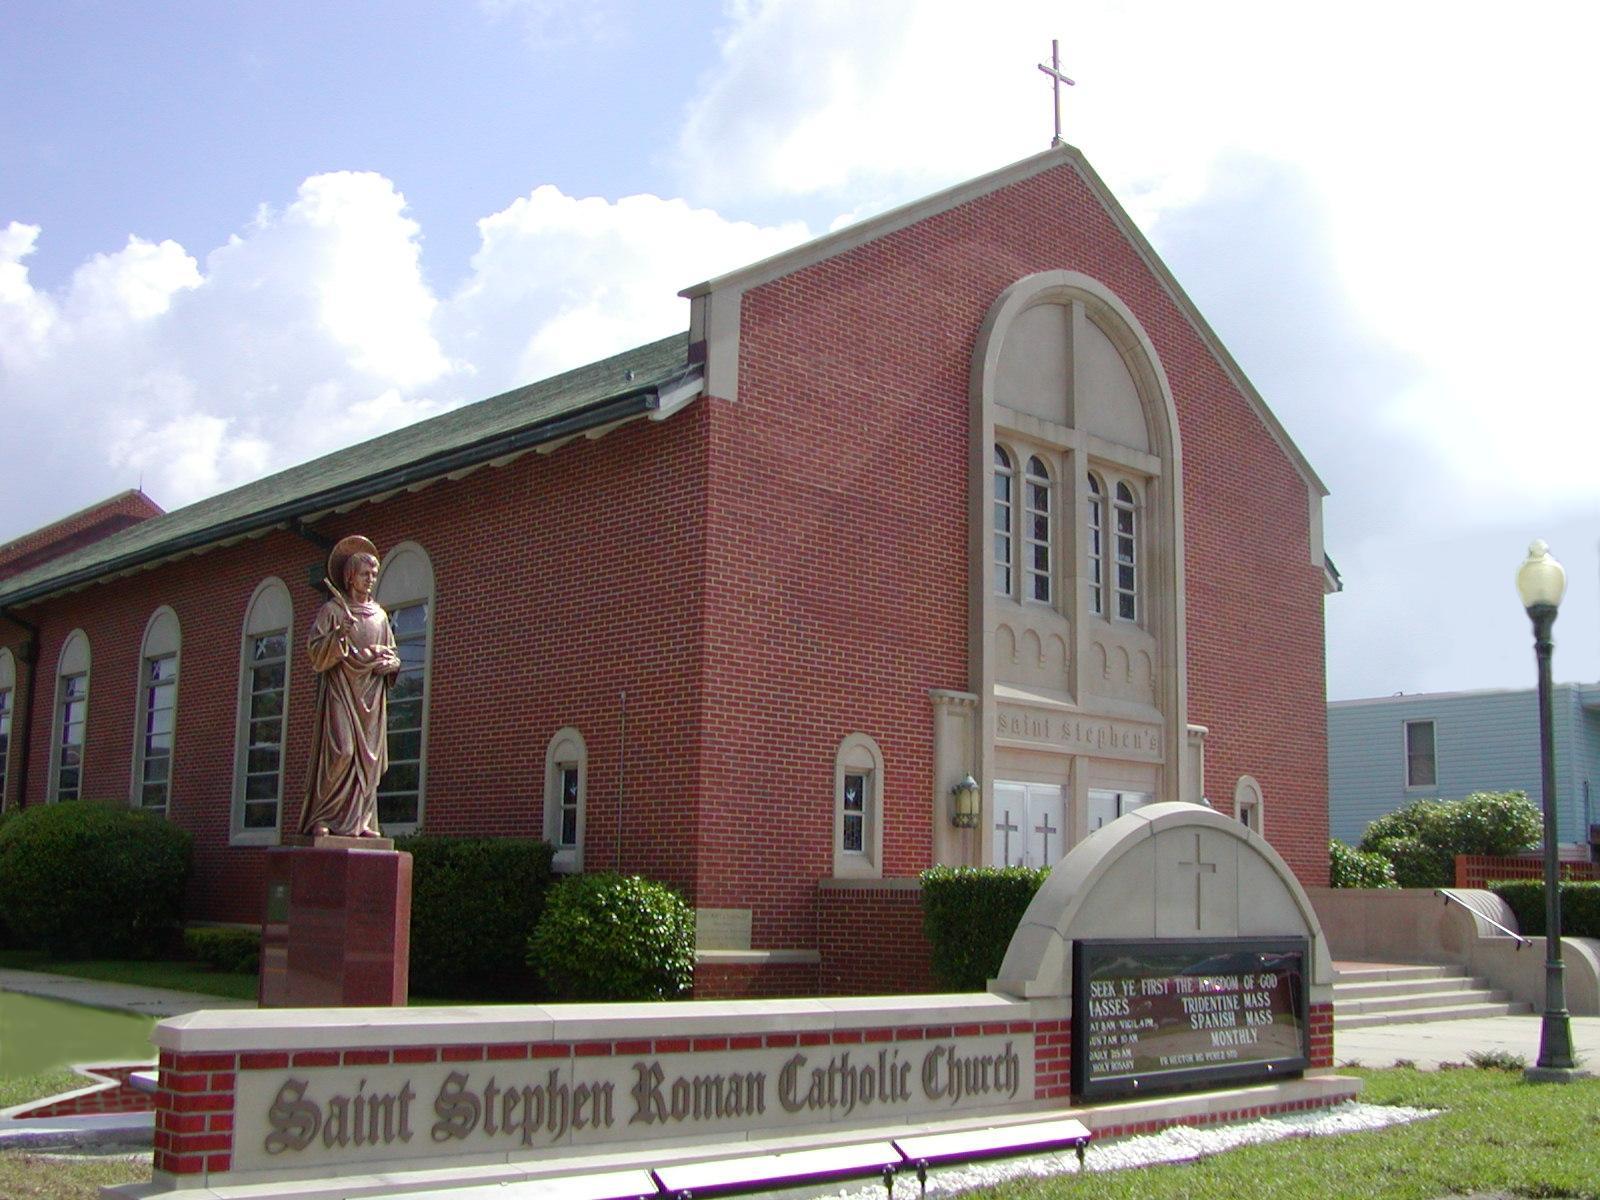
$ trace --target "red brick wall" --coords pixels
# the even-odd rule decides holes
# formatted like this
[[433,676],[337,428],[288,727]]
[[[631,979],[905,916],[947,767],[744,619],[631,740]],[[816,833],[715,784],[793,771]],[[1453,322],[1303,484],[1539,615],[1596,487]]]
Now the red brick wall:
[[[545,752],[551,735],[567,724],[583,733],[587,754],[587,867],[616,865],[618,794],[624,788],[621,866],[692,888],[685,843],[692,835],[698,693],[705,410],[693,407],[667,423],[637,422],[594,442],[580,440],[549,456],[532,455],[321,522],[316,529],[330,537],[363,532],[385,549],[410,539],[427,549],[436,577],[425,827],[431,833],[535,835],[541,830]],[[46,799],[56,662],[63,643],[76,626],[89,636],[92,658],[83,796],[121,800],[129,795],[141,639],[149,615],[163,603],[178,613],[182,639],[170,818],[196,836],[196,859],[188,916],[251,922],[260,918],[263,851],[228,846],[242,623],[252,592],[270,574],[284,579],[294,603],[294,623],[284,784],[286,827],[293,827],[303,793],[315,691],[302,639],[322,598],[307,582],[308,568],[326,558],[317,546],[277,532],[22,610],[40,628],[39,695],[27,730],[34,741],[27,802]],[[620,778],[623,692],[627,691],[625,778]]]
[[821,956],[819,990],[822,995],[876,995],[938,992],[931,968],[931,947],[924,934],[920,889],[865,884],[820,888],[817,893],[818,922],[817,943]]
[[697,962],[694,974],[693,999],[742,999],[814,996],[818,994],[818,966],[814,963],[737,963]]
[[831,874],[833,761],[840,740],[855,730],[875,737],[885,756],[885,876],[909,876],[930,862],[931,688],[967,688],[966,646],[968,378],[977,332],[996,296],[1017,278],[1048,269],[1078,269],[1106,283],[1131,307],[1154,342],[1173,389],[1184,456],[1190,721],[1208,725],[1208,791],[1229,801],[1238,775],[1253,773],[1265,792],[1268,835],[1306,885],[1327,880],[1322,572],[1310,562],[1308,487],[1201,339],[1072,169],[1062,166],[753,289],[743,296],[738,403],[712,400],[708,617],[711,661],[734,668],[713,677],[708,695],[703,819],[719,832],[721,845],[700,863],[702,904],[755,904],[755,945],[805,945],[817,911],[810,880]]

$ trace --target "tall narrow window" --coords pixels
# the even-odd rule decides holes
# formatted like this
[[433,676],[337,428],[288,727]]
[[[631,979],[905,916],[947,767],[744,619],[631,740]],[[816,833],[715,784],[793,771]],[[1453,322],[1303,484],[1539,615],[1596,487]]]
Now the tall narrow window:
[[1033,456],[1028,459],[1025,478],[1024,511],[1026,593],[1029,599],[1048,604],[1051,600],[1051,569],[1052,501],[1050,476],[1041,457]]
[[64,643],[58,659],[56,678],[56,696],[53,718],[49,797],[56,801],[78,799],[82,795],[90,674],[90,650],[87,636],[80,630],[75,630]]
[[1435,739],[1435,723],[1431,720],[1405,722],[1406,762],[1406,787],[1434,787],[1437,781]]
[[388,767],[378,791],[378,819],[385,832],[412,832],[420,825],[424,806],[428,685],[434,598],[434,577],[428,555],[416,543],[402,543],[385,556],[377,591],[378,600],[388,613],[402,667],[391,683],[388,701]]
[[0,647],[0,811],[5,810],[7,797],[7,785],[9,777],[10,740],[15,688],[15,662],[9,650]]
[[1014,473],[1011,458],[1005,449],[997,445],[994,450],[993,517],[994,555],[994,587],[996,594],[1010,596],[1013,589],[1012,522]]
[[547,746],[543,822],[544,837],[555,849],[553,868],[563,872],[582,871],[586,815],[586,747],[579,731],[569,726],[558,731]]
[[1136,510],[1133,491],[1126,483],[1117,482],[1115,495],[1117,616],[1122,620],[1134,621],[1138,619],[1137,608]]
[[875,741],[864,734],[856,733],[845,738],[836,753],[834,779],[834,873],[836,877],[879,877],[882,873],[883,810],[884,773],[882,755]]
[[1089,495],[1087,508],[1088,522],[1088,574],[1091,612],[1097,615],[1104,615],[1104,554],[1103,543],[1104,521],[1104,488],[1097,476],[1092,473],[1087,476]]
[[278,839],[281,819],[283,764],[293,612],[288,590],[280,580],[271,577],[259,585],[246,610],[241,649],[232,827],[232,840],[238,844],[272,844]]
[[139,806],[165,813],[170,794],[177,672],[177,656],[169,654],[145,659],[143,687],[144,726],[140,745]]
[[178,620],[171,608],[163,607],[150,617],[141,647],[139,693],[137,698],[131,800],[134,806],[165,815],[171,794],[179,657],[181,638]]

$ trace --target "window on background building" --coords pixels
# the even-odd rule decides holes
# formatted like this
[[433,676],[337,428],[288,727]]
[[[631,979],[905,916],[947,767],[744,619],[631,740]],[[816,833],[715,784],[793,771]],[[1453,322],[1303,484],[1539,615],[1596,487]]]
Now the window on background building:
[[434,589],[434,576],[427,553],[416,543],[400,543],[384,557],[376,597],[388,613],[402,667],[390,687],[388,702],[388,766],[378,790],[378,820],[385,834],[414,832],[421,824],[425,798],[426,737]]
[[87,636],[80,630],[75,630],[64,644],[58,659],[51,759],[49,797],[55,801],[78,799],[82,792],[90,674],[90,651]]
[[1011,458],[1005,449],[997,445],[994,449],[993,517],[994,555],[994,588],[997,595],[1011,596],[1013,588],[1012,524],[1014,472]]
[[1114,507],[1116,531],[1115,547],[1117,573],[1116,578],[1117,618],[1133,622],[1138,619],[1137,604],[1137,546],[1136,513],[1134,493],[1126,483],[1119,481],[1116,486]]
[[9,650],[0,647],[0,811],[5,810],[7,797],[7,784],[9,779],[10,735],[13,716],[15,685],[15,661]]
[[1406,787],[1433,787],[1437,782],[1435,740],[1435,723],[1431,720],[1405,722],[1406,768]]
[[856,732],[843,740],[836,754],[834,783],[835,805],[834,871],[836,877],[879,877],[882,869],[882,823],[883,761],[880,749],[870,737]]
[[272,844],[278,840],[281,821],[283,765],[293,611],[288,590],[280,580],[271,577],[259,585],[246,610],[241,649],[232,825],[233,842],[247,844]]
[[1087,508],[1088,544],[1088,570],[1091,613],[1104,616],[1104,488],[1097,475],[1091,472],[1087,477],[1089,496]]
[[547,746],[544,803],[544,837],[555,848],[554,869],[564,872],[582,871],[586,815],[586,748],[582,736],[575,728],[567,727],[557,732]]
[[179,654],[181,637],[178,619],[170,608],[159,608],[147,624],[141,650],[139,692],[137,699],[131,800],[134,806],[165,814],[169,805],[172,775]]
[[1028,461],[1025,476],[1024,498],[1025,594],[1028,599],[1047,604],[1051,602],[1052,489],[1050,477],[1042,458],[1033,455]]

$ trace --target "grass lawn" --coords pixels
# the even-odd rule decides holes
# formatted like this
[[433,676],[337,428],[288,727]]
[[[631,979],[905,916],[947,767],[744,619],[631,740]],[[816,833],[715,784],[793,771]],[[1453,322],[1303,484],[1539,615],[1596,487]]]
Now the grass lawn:
[[[1517,1074],[1486,1069],[1432,1072],[1394,1069],[1351,1072],[1365,1077],[1364,1102],[1443,1109],[1441,1116],[1379,1131],[1282,1142],[1234,1150],[1194,1164],[1016,1182],[982,1194],[1011,1200],[1145,1200],[1252,1200],[1256,1198],[1325,1197],[1337,1200],[1427,1200],[1497,1191],[1524,1197],[1561,1197],[1600,1200],[1600,1079],[1569,1085],[1528,1085]],[[99,1184],[149,1178],[149,1165],[135,1162],[75,1161],[0,1152],[0,1196],[42,1200],[90,1198]]]
[[0,968],[29,970],[81,978],[155,987],[237,999],[256,999],[258,978],[253,974],[239,974],[216,971],[205,964],[192,961],[138,961],[116,960],[54,961],[41,951],[8,949],[0,951]]

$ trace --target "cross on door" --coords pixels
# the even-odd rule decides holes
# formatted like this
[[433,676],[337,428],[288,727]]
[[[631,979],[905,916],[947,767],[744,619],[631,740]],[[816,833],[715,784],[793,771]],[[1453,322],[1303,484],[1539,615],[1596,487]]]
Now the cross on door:
[[1206,875],[1213,875],[1217,872],[1218,864],[1214,862],[1205,862],[1201,855],[1201,837],[1197,832],[1194,836],[1195,847],[1192,861],[1179,860],[1178,867],[1190,868],[1195,871],[1195,928],[1198,932],[1202,927],[1202,892],[1203,882]]
[[995,824],[994,829],[1003,836],[1002,861],[1007,866],[1012,865],[1010,851],[1010,834],[1020,832],[1020,827],[1012,822],[1010,810],[1006,809],[1003,814],[1000,821]]
[[1049,840],[1051,834],[1061,832],[1058,828],[1051,825],[1048,813],[1041,814],[1040,824],[1034,827],[1034,832],[1041,834],[1042,838],[1042,865],[1049,865],[1053,862],[1049,854]]

